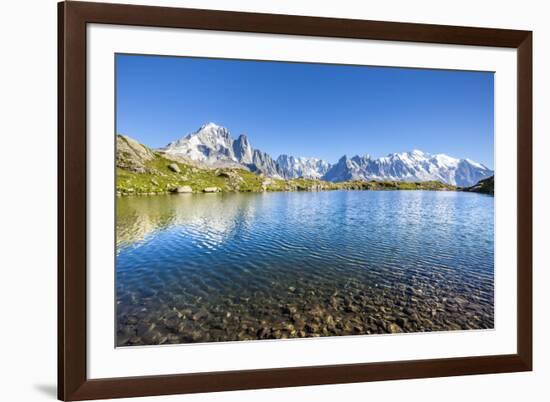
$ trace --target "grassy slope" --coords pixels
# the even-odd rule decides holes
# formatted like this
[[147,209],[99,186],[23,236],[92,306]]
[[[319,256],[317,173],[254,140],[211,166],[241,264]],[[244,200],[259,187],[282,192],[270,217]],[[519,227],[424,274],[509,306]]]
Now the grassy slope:
[[[245,170],[236,168],[214,169],[202,169],[168,159],[159,153],[154,152],[154,158],[143,163],[147,168],[147,173],[139,173],[118,167],[116,171],[117,179],[117,193],[121,195],[136,194],[162,194],[172,192],[176,187],[185,186],[190,186],[194,192],[201,192],[208,187],[217,187],[221,192],[299,191],[351,189],[369,190],[455,190],[455,187],[438,182],[428,182],[410,183],[400,182],[354,181],[339,183],[333,183],[320,180],[308,179],[298,179],[288,180],[270,179]],[[167,166],[173,163],[177,164],[180,170],[179,174],[173,171]]]
[[[227,178],[217,175],[214,170],[200,169],[178,162],[171,161],[155,153],[155,158],[145,163],[147,167],[151,168],[155,172],[142,173],[138,173],[122,169],[117,167],[117,192],[126,193],[164,193],[171,192],[174,188],[187,185],[192,187],[194,191],[201,191],[207,187],[217,187],[222,191],[227,191],[236,190]],[[241,191],[260,191],[261,187],[261,178],[249,172],[242,170],[237,174],[245,180],[239,187]],[[180,169],[180,173],[173,172],[168,166],[174,162]]]

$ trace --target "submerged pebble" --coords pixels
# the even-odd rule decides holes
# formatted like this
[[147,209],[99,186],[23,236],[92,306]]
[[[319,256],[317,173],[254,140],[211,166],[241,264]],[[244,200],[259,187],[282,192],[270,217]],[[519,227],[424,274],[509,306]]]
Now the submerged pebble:
[[[192,203],[192,197],[127,197],[117,200],[117,235],[126,241],[117,251],[117,345],[122,346],[356,335],[406,333],[494,328],[492,249],[485,239],[491,235],[492,204],[480,195],[478,207],[467,204],[468,214],[457,214],[456,225],[463,225],[465,220],[473,219],[469,243],[459,244],[453,233],[454,224],[445,221],[454,217],[437,215],[446,208],[455,208],[456,199],[446,195],[403,193],[347,193],[338,194],[268,194],[247,198],[241,195],[217,197],[202,195],[203,203]],[[387,211],[394,196],[394,202],[409,202],[410,208],[398,209],[390,222],[377,211]],[[486,212],[487,233],[480,229],[479,218],[470,211]],[[288,204],[269,204],[272,196],[288,196]],[[363,217],[352,209],[364,206],[374,215]],[[326,224],[333,221],[347,223],[336,232]],[[275,208],[281,215],[271,221],[272,212],[260,208]],[[313,204],[303,197],[317,197],[326,203]],[[471,193],[460,202],[478,202]],[[337,197],[343,204],[331,204],[334,200],[326,197]],[[414,209],[420,202],[425,208],[419,211]],[[317,240],[312,243],[310,233],[315,233]],[[358,217],[352,222],[347,219],[351,216]]]

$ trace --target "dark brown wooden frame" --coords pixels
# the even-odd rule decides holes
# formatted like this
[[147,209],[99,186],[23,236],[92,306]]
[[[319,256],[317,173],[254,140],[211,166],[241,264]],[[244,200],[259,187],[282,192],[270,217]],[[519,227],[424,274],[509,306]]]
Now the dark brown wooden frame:
[[[58,3],[58,280],[58,397],[62,400],[76,400],[296,386],[476,374],[527,371],[532,370],[532,32],[526,31],[448,26],[280,15],[80,2]],[[365,39],[517,48],[518,88],[517,96],[518,189],[517,199],[518,213],[517,318],[517,354],[408,361],[288,368],[105,379],[88,379],[86,371],[86,255],[87,200],[86,196],[86,26],[91,23],[180,28]]]

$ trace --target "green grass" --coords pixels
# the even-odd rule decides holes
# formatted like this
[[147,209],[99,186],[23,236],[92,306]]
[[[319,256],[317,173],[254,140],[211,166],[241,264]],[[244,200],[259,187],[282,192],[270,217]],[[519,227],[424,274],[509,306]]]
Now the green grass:
[[[155,152],[155,158],[144,163],[148,169],[148,173],[138,173],[119,168],[116,171],[116,184],[117,192],[123,194],[147,194],[152,193],[159,194],[170,193],[176,188],[182,186],[190,186],[194,192],[201,192],[208,187],[216,187],[221,191],[262,191],[262,177],[243,169],[201,169],[183,163],[170,160]],[[179,173],[174,172],[168,166],[175,163],[180,169]],[[224,176],[227,171],[230,177]]]

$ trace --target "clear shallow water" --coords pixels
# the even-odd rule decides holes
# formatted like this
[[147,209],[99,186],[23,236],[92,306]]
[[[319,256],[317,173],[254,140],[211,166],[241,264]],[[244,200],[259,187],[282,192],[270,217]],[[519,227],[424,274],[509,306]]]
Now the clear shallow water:
[[493,328],[493,197],[472,193],[413,191],[328,191],[248,194],[192,194],[117,198],[117,247],[116,270],[117,312],[117,346],[132,345],[242,340],[381,333]]

